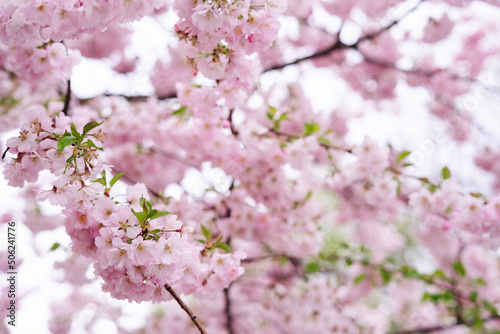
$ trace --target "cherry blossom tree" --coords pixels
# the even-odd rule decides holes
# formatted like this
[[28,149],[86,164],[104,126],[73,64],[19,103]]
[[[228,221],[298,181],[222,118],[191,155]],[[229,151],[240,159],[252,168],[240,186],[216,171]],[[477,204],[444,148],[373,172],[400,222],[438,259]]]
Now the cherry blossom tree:
[[[500,194],[500,153],[498,132],[498,68],[500,2],[492,0],[401,1],[279,0],[107,0],[7,0],[0,3],[0,130],[8,134],[2,144],[3,176],[10,187],[22,188],[23,208],[9,207],[1,222],[18,221],[32,232],[34,240],[63,229],[71,241],[37,251],[39,258],[61,252],[66,258],[53,264],[62,281],[72,287],[67,299],[52,305],[48,326],[51,333],[71,333],[78,312],[89,307],[95,310],[85,324],[85,333],[98,333],[98,322],[112,320],[114,333],[270,333],[500,333]],[[76,94],[72,71],[89,59],[102,63],[131,88],[118,91],[113,87],[91,97]],[[150,68],[136,52],[133,21],[156,22],[155,34],[172,38]],[[129,302],[144,307],[155,302],[155,309],[133,328],[122,324]],[[2,287],[2,329],[8,332],[6,287]],[[109,299],[97,298],[86,288],[97,283]],[[53,215],[43,209],[51,205],[60,211]],[[101,74],[97,71],[91,74],[98,83]],[[27,264],[18,264],[27,273]]]

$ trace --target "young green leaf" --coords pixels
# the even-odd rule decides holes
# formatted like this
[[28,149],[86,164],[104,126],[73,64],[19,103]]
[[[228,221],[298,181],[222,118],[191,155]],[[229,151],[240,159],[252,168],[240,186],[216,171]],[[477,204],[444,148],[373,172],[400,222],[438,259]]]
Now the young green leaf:
[[216,243],[215,247],[223,250],[229,253],[231,253],[231,249],[229,245],[226,243],[222,242],[217,244]]
[[409,151],[404,151],[400,153],[397,158],[397,162],[400,162],[412,153]]
[[83,129],[83,135],[87,134],[90,131],[96,127],[102,124],[105,121],[99,122],[93,121],[86,124]]
[[203,225],[201,225],[202,233],[204,236],[207,242],[208,241],[211,239],[212,235],[212,234],[211,230],[206,227]]
[[92,182],[97,182],[101,184],[106,187],[106,182],[104,178],[100,178],[95,180]]
[[453,262],[453,267],[454,271],[460,275],[460,276],[465,277],[466,275],[466,271],[462,263],[463,262],[458,261],[454,263]]
[[57,145],[58,149],[58,153],[61,153],[64,149],[64,148],[77,142],[77,140],[76,138],[71,136],[72,135],[66,135],[68,136],[62,135],[64,136],[60,138]]
[[132,209],[133,214],[135,215],[139,222],[143,222],[146,219],[147,213],[143,211],[141,212],[136,212]]
[[76,139],[80,139],[81,136],[80,135],[76,128],[75,124],[73,123],[71,123],[71,133]]
[[448,167],[444,167],[442,170],[442,176],[443,180],[449,179],[451,177],[451,173]]
[[56,243],[58,242],[54,243],[50,249],[50,251],[53,251],[60,247],[60,243]]
[[324,145],[329,146],[331,145],[331,142],[327,139],[323,137],[319,137],[318,140],[319,143]]
[[183,116],[186,110],[187,110],[187,106],[182,106],[178,109],[176,110],[171,114],[176,115]]
[[89,139],[87,139],[87,141],[85,143],[87,146],[96,148],[97,149],[103,151],[103,148],[102,147],[98,147]]
[[366,273],[363,273],[359,275],[354,279],[354,285],[357,285],[367,277]]
[[113,187],[116,182],[123,176],[123,172],[121,173],[120,173],[114,176],[110,182],[110,187]]
[[320,129],[320,125],[315,122],[311,123],[304,123],[304,135],[307,136],[311,135],[311,134],[319,131]]
[[167,211],[162,211],[152,210],[154,211],[158,211],[152,215],[151,216],[151,212],[148,216],[151,220],[153,220],[169,214],[171,213]]
[[316,262],[310,262],[305,265],[304,270],[306,274],[309,274],[318,272],[320,269],[320,267],[318,263]]

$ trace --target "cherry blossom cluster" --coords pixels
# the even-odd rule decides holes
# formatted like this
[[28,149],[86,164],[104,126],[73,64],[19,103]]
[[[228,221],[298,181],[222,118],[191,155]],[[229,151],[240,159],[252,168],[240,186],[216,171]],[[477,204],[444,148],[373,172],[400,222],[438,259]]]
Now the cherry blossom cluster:
[[[484,193],[464,191],[457,176],[444,166],[440,176],[424,175],[411,163],[412,149],[356,133],[356,122],[380,113],[381,123],[388,111],[414,112],[403,100],[409,92],[423,93],[418,116],[445,127],[457,146],[474,141],[483,134],[476,115],[460,104],[480,83],[499,47],[495,34],[499,24],[474,17],[477,5],[494,10],[485,2],[469,6],[467,1],[347,1],[217,0],[171,1],[170,15],[154,16],[162,25],[167,23],[179,41],[168,46],[169,58],[158,60],[150,76],[156,94],[150,96],[112,95],[108,93],[84,100],[72,94],[69,78],[79,56],[101,59],[121,54],[121,61],[114,69],[118,73],[140,72],[135,60],[123,57],[132,32],[119,24],[159,13],[167,1],[97,1],[8,1],[0,5],[0,130],[20,128],[19,135],[6,141],[4,176],[11,186],[26,187],[23,197],[27,204],[22,221],[35,234],[64,226],[71,239],[72,255],[54,266],[76,289],[67,302],[56,307],[50,325],[52,332],[67,332],[72,326],[66,315],[94,302],[79,290],[98,281],[87,274],[90,265],[110,296],[131,302],[175,300],[189,316],[169,308],[151,316],[141,328],[116,327],[119,333],[189,332],[197,318],[174,293],[195,295],[190,305],[209,333],[379,333],[436,332],[463,333],[471,328],[485,333],[498,327],[500,304],[498,258],[493,251],[500,246],[498,179]],[[475,164],[499,178],[499,153],[488,136],[489,149],[476,156]],[[45,216],[37,203],[43,199],[63,208],[60,217]],[[339,103],[334,107],[318,107],[313,99],[323,89]],[[422,20],[420,31],[404,20],[414,15]],[[120,316],[97,302],[111,320],[118,321]],[[50,178],[50,190],[38,178],[43,169]],[[447,158],[428,154],[437,166]],[[311,89],[310,68],[319,79]],[[322,84],[323,74],[339,85]],[[53,252],[65,247],[54,243]]]
[[79,51],[74,51],[68,52],[65,46],[61,43],[46,43],[37,48],[22,46],[13,47],[7,54],[5,61],[5,66],[8,70],[13,72],[20,79],[29,83],[37,89],[41,86],[52,85],[56,84],[64,80],[69,80],[73,66],[77,64],[80,60]]
[[165,300],[170,296],[164,286],[178,286],[182,292],[191,293],[200,290],[219,290],[244,273],[239,261],[246,256],[241,252],[223,254],[216,252],[214,247],[220,247],[229,252],[228,246],[222,247],[221,239],[214,240],[208,235],[205,246],[185,236],[193,230],[176,219],[175,215],[153,208],[145,187],[139,184],[127,188],[127,205],[121,205],[109,196],[110,189],[121,175],[112,179],[108,187],[103,163],[97,160],[104,134],[101,130],[93,133],[100,124],[94,121],[86,124],[80,132],[67,116],[61,115],[52,120],[41,107],[33,107],[30,118],[21,129],[20,136],[9,139],[7,144],[11,153],[16,155],[4,175],[12,186],[23,186],[25,181],[32,183],[36,181],[41,170],[48,169],[57,177],[53,189],[40,194],[40,199],[48,199],[53,205],[61,205],[66,219],[66,230],[72,239],[74,252],[96,259],[95,272],[105,280],[103,288],[116,298],[140,301],[152,300],[156,301]]
[[175,1],[173,7],[180,19],[175,25],[175,29],[180,41],[194,46],[184,54],[185,60],[195,74],[199,71],[207,78],[216,80],[221,79],[231,79],[232,84],[238,85],[247,85],[245,77],[249,75],[256,64],[245,57],[261,49],[269,47],[274,40],[280,27],[277,16],[286,9],[286,2],[281,0],[256,3],[247,0],[230,2],[215,0],[203,1],[199,0],[194,2]]
[[500,199],[498,195],[492,197],[487,200],[479,194],[460,194],[459,190],[459,186],[456,181],[449,179],[444,181],[441,187],[434,191],[424,188],[410,195],[410,205],[413,207],[419,218],[423,220],[428,225],[457,233],[466,233],[462,237],[470,242],[477,242],[494,249],[498,247],[499,233],[499,227],[496,223],[500,216]]
[[23,44],[27,46],[35,46],[52,41],[59,42],[67,38],[71,39],[86,33],[95,33],[107,28],[110,24],[129,22],[151,13],[165,4],[165,0],[135,1],[114,0],[105,2],[92,0],[74,1],[40,0],[26,1],[21,4],[13,0],[0,4],[0,41],[8,45]]

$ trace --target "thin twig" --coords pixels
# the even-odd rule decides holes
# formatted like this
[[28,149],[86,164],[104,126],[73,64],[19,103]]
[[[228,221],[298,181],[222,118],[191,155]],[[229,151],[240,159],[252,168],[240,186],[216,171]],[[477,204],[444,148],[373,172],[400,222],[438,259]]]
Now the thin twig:
[[177,302],[180,306],[189,316],[192,321],[196,326],[198,328],[199,332],[203,334],[207,334],[207,333],[202,326],[198,320],[197,317],[192,311],[183,301],[172,288],[169,284],[165,284],[164,286],[165,288]]
[[231,283],[228,287],[223,290],[224,294],[225,304],[226,327],[228,334],[235,334],[235,332],[233,328],[233,318],[231,308],[231,302],[229,292],[231,285]]
[[67,83],[67,88],[65,98],[64,106],[62,112],[63,114],[68,115],[69,108],[71,99],[71,80],[68,80]]
[[235,127],[233,121],[233,117],[234,109],[230,109],[229,113],[228,120],[230,124],[230,129],[232,134],[237,137],[239,134],[238,130]]
[[[458,326],[463,325],[469,327],[474,325],[475,321],[476,320],[472,321],[465,321],[461,323],[456,323],[449,325],[441,325],[429,327],[419,328],[414,329],[410,330],[407,330],[392,332],[389,334],[423,334],[441,331],[447,330]],[[495,315],[487,318],[481,319],[483,323],[495,320],[500,320],[500,317]]]
[[10,149],[10,147],[7,147],[3,153],[2,156],[2,162],[5,158],[7,153]]
[[364,35],[357,40],[357,42],[351,45],[347,45],[341,42],[339,38],[340,36],[340,29],[337,40],[333,45],[328,48],[312,54],[308,56],[297,59],[289,63],[274,66],[265,70],[264,72],[283,69],[288,66],[297,64],[304,61],[329,55],[331,52],[350,48],[353,49],[357,49],[360,43],[364,41],[371,40],[375,38],[384,32],[390,29],[394,26],[398,24],[401,20],[414,11],[419,7],[422,2],[427,0],[421,0],[421,1],[399,18],[395,20],[389,24],[372,33]]

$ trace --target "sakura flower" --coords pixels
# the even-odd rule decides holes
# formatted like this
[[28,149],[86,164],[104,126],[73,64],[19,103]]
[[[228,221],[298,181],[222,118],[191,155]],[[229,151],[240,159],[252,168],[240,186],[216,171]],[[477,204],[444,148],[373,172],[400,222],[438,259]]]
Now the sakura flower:
[[149,196],[148,191],[145,185],[141,183],[138,183],[132,186],[128,186],[126,192],[127,198],[131,205],[131,208],[137,211],[141,210],[140,201],[142,197],[146,199],[147,200],[149,200]]
[[155,252],[157,260],[165,264],[171,264],[179,261],[182,257],[183,251],[184,253],[182,242],[181,244],[179,235],[176,233],[167,238],[160,238],[156,245],[156,252]]
[[155,248],[155,243],[151,240],[144,240],[141,235],[132,241],[131,246],[131,252],[130,257],[133,264],[141,266],[146,264],[152,262],[154,257],[153,255],[155,251],[154,246]]
[[36,141],[37,137],[36,133],[26,131],[22,131],[18,137],[14,137],[7,140],[7,147],[18,148],[16,149],[20,152],[33,152],[37,149],[38,145]]
[[108,197],[102,197],[98,199],[97,199],[94,204],[94,209],[92,213],[94,217],[98,220],[102,222],[109,220],[113,213],[117,212],[117,207],[113,200]]

